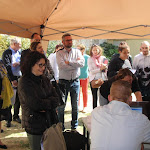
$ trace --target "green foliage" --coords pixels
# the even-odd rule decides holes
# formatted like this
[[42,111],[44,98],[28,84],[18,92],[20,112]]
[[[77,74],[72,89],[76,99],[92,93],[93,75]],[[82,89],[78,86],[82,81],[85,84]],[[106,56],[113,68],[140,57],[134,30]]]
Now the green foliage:
[[22,46],[21,49],[24,50],[29,48],[30,46],[30,39],[25,38],[21,38],[21,42]]
[[54,52],[56,45],[62,43],[59,41],[49,41],[48,47],[47,50],[47,54],[48,56],[52,53]]
[[10,36],[6,35],[0,35],[0,57],[2,57],[2,53],[3,55],[4,50],[8,49],[10,42]]
[[105,54],[106,58],[108,58],[109,61],[114,53],[118,53],[118,46],[116,46],[112,44],[105,42],[102,44],[99,45],[103,48],[104,52],[104,56]]

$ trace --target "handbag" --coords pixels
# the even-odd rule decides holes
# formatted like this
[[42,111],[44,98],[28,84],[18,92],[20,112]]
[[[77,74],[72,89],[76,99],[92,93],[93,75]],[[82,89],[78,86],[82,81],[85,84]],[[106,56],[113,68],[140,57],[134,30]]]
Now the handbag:
[[103,83],[103,81],[101,82],[98,81],[101,79],[96,79],[98,80],[92,80],[91,83],[92,88],[99,88]]
[[54,81],[52,81],[53,88],[54,86],[59,98],[59,104],[58,105],[60,106],[65,104],[65,88],[66,90],[65,85],[66,84],[58,83],[56,81],[54,77]]
[[67,148],[67,150],[77,150],[84,149],[85,145],[87,142],[87,138],[80,134],[79,132],[70,130],[67,130],[64,132],[63,133],[65,140]]
[[66,145],[62,132],[62,124],[60,123],[56,123],[58,124],[53,124],[50,128],[46,129],[46,130],[43,135],[42,137],[41,148],[43,150],[67,150]]
[[67,150],[65,141],[62,131],[62,123],[58,122],[58,118],[55,108],[54,110],[50,110],[46,112],[47,124],[49,128],[47,128],[43,134],[41,141],[41,150]]

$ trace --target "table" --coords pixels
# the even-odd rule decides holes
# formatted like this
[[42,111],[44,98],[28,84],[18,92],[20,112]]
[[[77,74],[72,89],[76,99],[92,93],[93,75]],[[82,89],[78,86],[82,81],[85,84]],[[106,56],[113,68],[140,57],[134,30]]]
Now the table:
[[[82,118],[83,128],[83,134],[87,139],[87,150],[90,150],[90,138],[91,124],[91,116],[86,116],[88,117],[82,117],[81,120]],[[85,146],[84,149],[85,150]]]

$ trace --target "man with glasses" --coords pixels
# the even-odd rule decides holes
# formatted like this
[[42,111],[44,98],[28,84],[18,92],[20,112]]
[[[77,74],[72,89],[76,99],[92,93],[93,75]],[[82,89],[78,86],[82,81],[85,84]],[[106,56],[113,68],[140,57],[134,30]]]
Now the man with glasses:
[[136,73],[138,80],[142,95],[143,102],[144,101],[150,101],[150,45],[148,41],[144,41],[141,43],[141,47],[140,50],[141,50],[140,54],[136,55],[134,58],[133,64],[133,68],[136,69]]
[[[20,59],[21,55],[19,51],[19,50],[21,47],[21,43],[20,39],[16,38],[14,38],[10,40],[10,47],[6,50],[4,52],[2,56],[2,59],[4,64],[6,68],[8,73],[8,77],[11,82],[14,89],[15,92],[16,90],[16,95],[14,105],[14,111],[13,120],[19,123],[21,123],[21,121],[19,117],[19,113],[20,103],[17,90],[18,83],[18,79],[19,79],[21,75],[20,66]],[[11,127],[12,116],[11,112],[11,108],[10,106],[8,118],[6,125],[7,127]]]
[[[58,65],[59,71],[59,83],[65,85],[65,89],[66,101],[67,101],[68,92],[70,92],[71,101],[72,109],[72,114],[71,129],[74,130],[77,128],[78,124],[78,103],[79,95],[80,83],[79,79],[80,73],[80,67],[83,67],[84,65],[84,58],[81,53],[80,50],[72,48],[72,38],[70,34],[64,34],[62,37],[62,42],[64,46],[65,47],[57,52],[56,53],[56,57]],[[59,107],[58,110],[58,112],[59,122],[60,120],[63,124],[63,129],[65,129],[64,124],[64,113],[65,105]]]

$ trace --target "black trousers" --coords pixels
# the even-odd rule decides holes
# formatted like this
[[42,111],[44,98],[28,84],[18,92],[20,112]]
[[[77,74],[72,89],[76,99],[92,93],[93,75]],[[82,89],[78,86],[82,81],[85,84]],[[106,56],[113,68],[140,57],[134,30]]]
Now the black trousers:
[[[14,107],[14,112],[13,119],[19,118],[19,115],[20,103],[18,95],[18,89],[16,92],[16,97]],[[10,106],[9,109],[9,115],[7,116],[9,116],[7,121],[10,122],[12,121],[12,115],[11,110],[12,106]]]
[[96,106],[97,107],[98,96],[98,92],[100,92],[99,88],[92,88],[91,83],[90,85],[92,93],[93,101],[93,110]]

